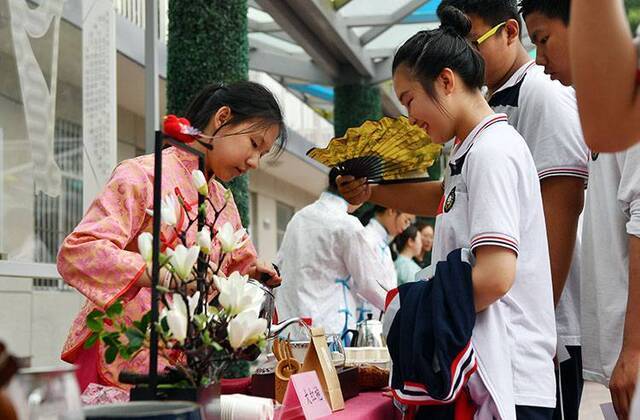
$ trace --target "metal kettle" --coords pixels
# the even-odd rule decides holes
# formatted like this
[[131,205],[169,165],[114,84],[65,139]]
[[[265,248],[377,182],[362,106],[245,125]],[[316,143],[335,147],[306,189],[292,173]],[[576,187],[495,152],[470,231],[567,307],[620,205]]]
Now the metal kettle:
[[348,334],[352,334],[351,340],[349,346],[352,347],[386,347],[386,342],[383,337],[383,327],[382,322],[372,319],[373,317],[371,313],[369,313],[366,320],[360,321],[357,325],[355,330],[351,329],[344,332],[342,336],[343,342]]
[[300,322],[303,320],[299,317],[291,318],[282,321],[282,322],[274,324],[272,323],[275,306],[275,296],[272,288],[257,280],[253,279],[249,279],[248,283],[262,291],[263,295],[263,299],[258,314],[259,318],[264,318],[267,322],[266,335],[268,339],[272,339],[276,337],[285,329],[289,326],[296,323],[301,323],[301,325],[308,328],[307,324]]

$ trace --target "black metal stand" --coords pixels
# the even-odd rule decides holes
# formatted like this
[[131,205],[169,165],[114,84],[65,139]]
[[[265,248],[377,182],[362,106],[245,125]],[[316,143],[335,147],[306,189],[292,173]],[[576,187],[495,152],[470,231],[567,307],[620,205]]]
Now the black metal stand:
[[[162,154],[164,144],[169,144],[194,155],[198,157],[198,167],[203,173],[205,164],[204,160],[205,156],[202,152],[172,138],[168,137],[160,131],[156,131],[154,153],[154,187],[153,207],[154,211],[153,224],[153,239],[152,244],[153,248],[151,286],[151,320],[149,374],[144,384],[138,382],[140,385],[132,389],[130,395],[131,400],[158,400],[167,399],[167,393],[158,391],[158,334],[155,327],[158,323],[159,313],[159,294],[158,289],[160,265],[159,261],[160,251],[160,231],[161,221],[160,212],[162,196]],[[205,215],[198,211],[198,232],[204,227]],[[198,210],[204,202],[204,197],[198,193]],[[199,261],[199,265],[203,263]]]

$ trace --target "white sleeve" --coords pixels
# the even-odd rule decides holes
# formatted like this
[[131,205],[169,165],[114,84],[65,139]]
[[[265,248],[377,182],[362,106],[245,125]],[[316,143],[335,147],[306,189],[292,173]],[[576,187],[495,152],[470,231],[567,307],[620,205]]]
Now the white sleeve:
[[640,145],[636,145],[626,151],[616,155],[620,168],[620,173],[621,177],[617,197],[621,209],[628,219],[626,227],[628,234],[640,237]]
[[381,286],[385,284],[382,277],[385,270],[381,265],[374,250],[366,239],[364,229],[357,229],[359,230],[349,232],[344,236],[343,257],[346,268],[351,276],[355,289],[353,292],[359,294],[370,303],[380,310],[384,310],[384,306],[387,290]]
[[526,89],[528,93],[521,112],[527,120],[518,125],[518,131],[525,139],[530,148],[540,180],[556,176],[569,176],[582,178],[586,180],[588,176],[588,149],[584,141],[577,106],[574,90],[559,83],[544,79],[545,76],[531,74],[537,76],[534,83]]
[[470,245],[472,252],[478,247],[488,245],[501,246],[512,250],[518,255],[519,236],[520,200],[518,188],[519,173],[516,158],[500,150],[500,145],[491,145],[483,144],[484,147],[478,147],[469,154],[468,158],[465,178],[468,192],[468,212]]

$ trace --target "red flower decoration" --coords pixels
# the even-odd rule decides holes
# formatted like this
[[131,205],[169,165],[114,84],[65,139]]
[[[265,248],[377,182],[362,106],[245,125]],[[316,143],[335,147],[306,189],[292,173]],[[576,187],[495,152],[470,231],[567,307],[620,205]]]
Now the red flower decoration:
[[201,136],[201,131],[191,126],[190,122],[185,118],[179,118],[174,115],[168,115],[164,117],[163,128],[163,132],[174,139],[184,143],[191,143]]

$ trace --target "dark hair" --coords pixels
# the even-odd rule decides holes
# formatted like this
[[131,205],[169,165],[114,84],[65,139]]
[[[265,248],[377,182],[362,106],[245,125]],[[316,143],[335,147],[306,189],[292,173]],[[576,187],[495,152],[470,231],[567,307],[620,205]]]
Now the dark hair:
[[384,213],[387,209],[388,208],[380,205],[375,204],[371,212],[375,215]]
[[479,17],[492,27],[511,19],[517,20],[519,26],[522,27],[522,22],[518,11],[517,0],[442,0],[437,10],[437,15],[441,18],[442,11],[448,7],[454,7],[469,15],[473,14]]
[[392,66],[392,73],[401,65],[407,66],[411,74],[420,82],[427,94],[437,102],[437,98],[434,86],[434,82],[444,68],[449,68],[460,76],[466,86],[471,89],[480,89],[484,84],[484,61],[477,51],[469,43],[465,38],[471,30],[471,24],[468,18],[458,9],[451,7],[446,7],[440,11],[441,25],[438,29],[418,32],[403,44],[395,54]]
[[327,191],[334,194],[339,194],[336,179],[340,174],[339,170],[335,167],[330,169],[330,171],[328,175],[328,186]]
[[414,223],[414,225],[420,233],[423,229],[427,227],[431,227],[433,230],[433,225],[430,223],[426,221],[422,220],[416,220]]
[[276,156],[284,149],[287,139],[287,132],[282,112],[277,101],[271,92],[260,84],[248,81],[240,81],[228,85],[214,84],[205,87],[192,99],[184,114],[193,127],[204,130],[215,113],[224,106],[228,106],[231,111],[231,118],[218,128],[219,131],[222,127],[236,125],[253,119],[258,121],[252,129],[274,124],[279,126],[279,140],[277,144]]
[[387,209],[387,208],[379,205],[367,202],[358,210],[355,214],[364,226],[365,226],[378,214],[384,213]]
[[522,0],[520,3],[520,12],[525,19],[531,13],[537,12],[549,18],[562,20],[565,25],[569,25],[570,17],[571,0]]
[[393,243],[396,249],[397,253],[401,253],[407,245],[409,239],[416,239],[420,231],[414,223],[408,227],[402,232],[394,238]]

